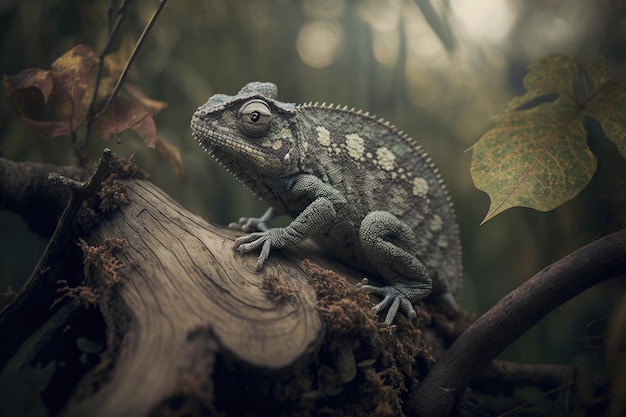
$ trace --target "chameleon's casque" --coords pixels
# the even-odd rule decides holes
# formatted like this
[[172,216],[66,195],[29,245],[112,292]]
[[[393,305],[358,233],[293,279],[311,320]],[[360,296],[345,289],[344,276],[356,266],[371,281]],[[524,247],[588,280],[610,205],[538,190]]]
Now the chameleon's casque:
[[[194,113],[191,124],[193,135],[202,147],[238,178],[253,192],[269,203],[270,209],[262,217],[242,219],[238,227],[252,234],[237,239],[235,243],[242,253],[262,249],[256,267],[261,268],[272,247],[281,248],[292,246],[310,237],[333,256],[347,264],[384,279],[389,286],[375,287],[364,282],[361,286],[369,292],[383,295],[383,300],[375,310],[390,309],[385,320],[390,324],[399,308],[410,316],[415,315],[412,303],[431,294],[439,295],[452,306],[462,284],[461,250],[457,224],[453,208],[437,169],[417,143],[388,123],[353,109],[314,104],[298,105],[277,101],[277,88],[272,83],[248,83],[236,96],[216,94]],[[286,228],[269,228],[268,223],[276,214],[289,214],[295,219]]]

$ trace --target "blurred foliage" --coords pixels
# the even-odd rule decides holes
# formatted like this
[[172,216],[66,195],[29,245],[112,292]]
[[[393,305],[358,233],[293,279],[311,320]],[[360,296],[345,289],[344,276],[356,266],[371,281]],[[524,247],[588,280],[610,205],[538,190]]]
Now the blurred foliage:
[[[576,61],[585,62],[602,53],[606,58],[608,74],[626,74],[626,28],[623,2],[578,0],[545,2],[538,0],[489,2],[454,0],[429,2],[454,35],[454,49],[446,48],[416,3],[397,0],[254,0],[228,1],[208,0],[200,2],[169,1],[139,54],[127,80],[155,99],[170,105],[154,117],[159,136],[178,149],[184,165],[184,180],[179,180],[162,154],[138,145],[136,135],[123,133],[117,141],[105,143],[123,157],[135,154],[139,165],[151,174],[151,180],[205,218],[223,225],[241,216],[264,212],[265,207],[207,157],[190,137],[189,122],[193,111],[215,93],[233,94],[250,80],[271,81],[279,86],[279,100],[290,102],[333,102],[361,108],[389,120],[418,140],[440,168],[458,210],[463,243],[466,287],[460,304],[479,314],[543,267],[609,230],[613,224],[621,224],[626,167],[614,145],[604,139],[599,124],[586,121],[587,143],[600,162],[589,186],[575,198],[547,214],[516,208],[482,226],[478,226],[489,204],[486,195],[474,188],[469,172],[470,154],[464,152],[491,127],[490,116],[501,112],[510,98],[524,93],[522,79],[530,62],[551,53],[572,55]],[[79,44],[90,44],[99,52],[106,42],[109,25],[106,1],[4,0],[0,3],[0,72],[12,76],[27,68],[48,68],[55,59]],[[503,355],[527,362],[551,361],[566,364],[578,350],[587,322],[610,315],[623,294],[624,282],[612,281],[595,287],[551,314]],[[4,102],[0,103],[0,148],[4,157],[17,161],[42,161],[61,164],[73,164],[71,141],[65,139],[41,140]],[[19,288],[35,263],[44,242],[30,233],[17,216],[0,213],[0,287]],[[132,0],[112,50],[119,49],[126,36],[135,41],[155,8],[154,1]],[[94,161],[106,144],[93,139],[86,150]]]

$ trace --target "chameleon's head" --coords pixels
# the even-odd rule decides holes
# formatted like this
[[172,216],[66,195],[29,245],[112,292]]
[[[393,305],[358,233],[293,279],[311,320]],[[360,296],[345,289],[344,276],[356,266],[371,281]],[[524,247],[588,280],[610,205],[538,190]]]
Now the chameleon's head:
[[276,177],[291,173],[295,166],[295,161],[292,161],[293,129],[293,116],[295,112],[295,104],[276,102],[277,88],[274,84],[254,82],[248,84],[234,96],[219,94],[214,95],[194,113],[191,122],[192,134],[204,149],[229,170],[245,182],[254,181],[253,176],[262,175]]

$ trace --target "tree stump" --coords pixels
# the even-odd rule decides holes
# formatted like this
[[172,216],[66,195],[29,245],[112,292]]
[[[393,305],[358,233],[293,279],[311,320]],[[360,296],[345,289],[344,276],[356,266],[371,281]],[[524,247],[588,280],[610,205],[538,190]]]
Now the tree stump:
[[[293,258],[295,253],[276,253],[261,273],[255,273],[255,256],[241,256],[231,248],[236,233],[212,225],[186,210],[149,182],[133,181],[124,184],[130,203],[100,224],[87,240],[90,246],[103,247],[112,239],[124,242],[114,255],[122,265],[118,270],[120,281],[114,285],[117,295],[104,306],[110,337],[123,334],[122,340],[110,340],[109,344],[119,344],[121,353],[111,379],[96,395],[70,406],[66,415],[85,415],[100,416],[119,415],[138,416],[145,415],[162,400],[176,391],[181,375],[202,373],[211,368],[212,353],[218,350],[251,367],[273,371],[308,361],[320,344],[323,327],[315,309],[316,295],[303,270]],[[276,277],[285,288],[294,291],[290,302],[274,303],[262,287],[264,277]],[[120,322],[120,318],[127,318],[128,322]]]

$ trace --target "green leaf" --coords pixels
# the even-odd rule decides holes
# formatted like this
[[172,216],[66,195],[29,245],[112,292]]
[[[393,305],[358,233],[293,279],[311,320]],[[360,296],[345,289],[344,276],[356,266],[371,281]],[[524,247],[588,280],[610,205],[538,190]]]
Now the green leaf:
[[[476,187],[488,193],[491,200],[491,205],[483,223],[507,209],[516,206],[527,207],[542,211],[548,211],[573,198],[586,187],[596,170],[597,162],[587,143],[587,134],[582,124],[584,117],[593,117],[599,121],[607,137],[615,143],[622,155],[626,157],[626,96],[623,83],[610,82],[604,68],[604,61],[600,56],[591,63],[581,80],[573,58],[560,55],[552,55],[536,61],[529,66],[529,72],[524,79],[525,94],[512,99],[503,113],[494,117],[494,127],[483,135],[473,148],[471,174]],[[574,83],[588,80],[591,85],[584,89],[584,99],[578,100],[574,93]]]
[[597,57],[590,65],[588,71],[594,83],[596,90],[585,105],[584,110],[585,115],[594,118],[599,121],[607,138],[613,142],[617,147],[622,156],[626,159],[626,92],[624,83],[617,83],[609,80],[605,70],[604,57]]

